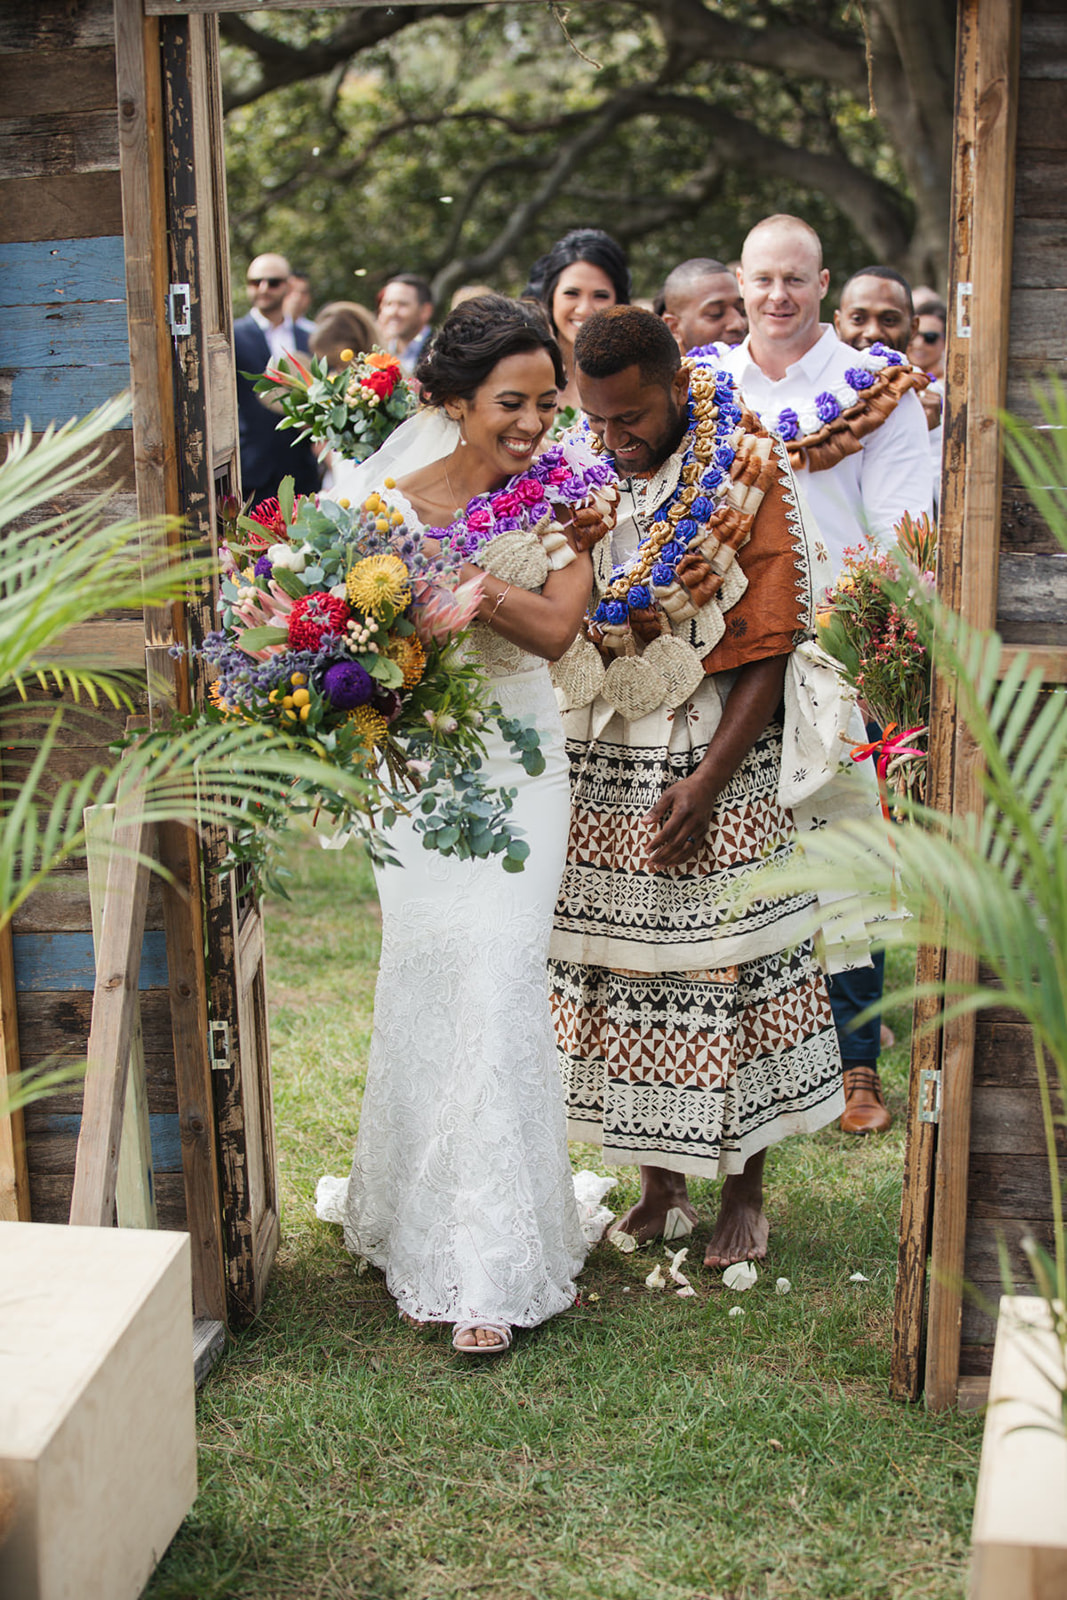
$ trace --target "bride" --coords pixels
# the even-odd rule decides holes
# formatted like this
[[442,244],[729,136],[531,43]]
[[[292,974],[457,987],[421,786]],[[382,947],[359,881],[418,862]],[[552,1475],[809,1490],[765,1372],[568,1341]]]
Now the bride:
[[[562,732],[546,664],[562,655],[576,636],[593,585],[590,556],[581,554],[548,576],[538,593],[487,574],[474,635],[494,696],[506,714],[537,725],[546,766],[535,779],[524,774],[495,729],[486,736],[485,781],[517,789],[512,815],[531,846],[525,872],[506,874],[497,857],[459,862],[429,853],[403,818],[389,840],[402,865],[377,870],[383,934],[368,1074],[352,1171],[339,1207],[320,1196],[319,1214],[344,1223],[346,1246],[381,1269],[406,1321],[452,1323],[455,1349],[480,1354],[507,1350],[515,1327],[533,1327],[573,1303],[586,1248],[575,1205],[546,976],[547,950],[554,904],[564,864],[569,817],[569,786]],[[360,469],[353,484],[362,497],[376,490],[418,531],[446,526],[467,503],[530,467],[556,413],[558,392],[566,380],[558,348],[537,308],[490,294],[461,303],[444,321],[416,372],[430,413],[421,413]]]

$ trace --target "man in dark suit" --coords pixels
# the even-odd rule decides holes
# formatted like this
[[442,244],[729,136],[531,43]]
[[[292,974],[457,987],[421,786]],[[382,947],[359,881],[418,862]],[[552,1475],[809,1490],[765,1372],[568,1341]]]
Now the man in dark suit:
[[242,488],[246,502],[251,495],[253,505],[275,496],[282,478],[292,475],[297,493],[316,493],[320,482],[318,465],[309,440],[294,444],[292,431],[277,432],[279,414],[265,406],[254,392],[253,380],[243,374],[260,374],[278,361],[285,352],[308,352],[307,333],[285,316],[284,303],[292,285],[289,263],[280,254],[268,253],[257,256],[248,269],[247,284],[252,310],[234,324]]

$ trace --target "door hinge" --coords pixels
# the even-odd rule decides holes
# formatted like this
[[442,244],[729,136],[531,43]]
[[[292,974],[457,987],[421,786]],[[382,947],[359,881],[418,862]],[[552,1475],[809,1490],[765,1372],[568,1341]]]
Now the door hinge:
[[957,284],[956,305],[956,332],[958,338],[968,338],[972,337],[971,312],[971,299],[973,286],[971,282],[961,282]]
[[172,283],[169,287],[167,301],[167,323],[173,337],[189,337],[192,331],[191,302],[191,292],[189,283]]
[[209,1054],[211,1069],[215,1071],[228,1070],[232,1065],[231,1033],[229,1021],[216,1021],[209,1024]]
[[942,1083],[940,1070],[925,1069],[920,1072],[919,1085],[919,1103],[918,1118],[920,1122],[939,1124],[941,1108]]

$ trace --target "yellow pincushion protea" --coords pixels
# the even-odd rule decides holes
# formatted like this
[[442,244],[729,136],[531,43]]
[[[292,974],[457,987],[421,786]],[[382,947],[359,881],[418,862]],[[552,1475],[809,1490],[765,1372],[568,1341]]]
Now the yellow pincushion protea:
[[403,687],[410,690],[418,684],[425,670],[426,664],[425,650],[417,636],[411,635],[406,637],[395,639],[389,646],[387,654],[399,667],[403,675]]
[[388,732],[388,723],[383,715],[368,705],[360,705],[350,712],[347,721],[356,728],[365,747],[369,750],[384,743]]
[[409,603],[411,596],[410,573],[400,557],[389,553],[383,553],[364,558],[353,567],[346,577],[346,593],[352,606],[365,614],[380,615],[387,606],[399,612]]

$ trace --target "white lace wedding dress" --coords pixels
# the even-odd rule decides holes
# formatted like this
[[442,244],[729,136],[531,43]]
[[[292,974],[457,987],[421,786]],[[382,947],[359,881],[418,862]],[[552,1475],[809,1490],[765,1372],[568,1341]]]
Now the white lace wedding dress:
[[[478,1319],[528,1328],[565,1309],[576,1297],[574,1280],[588,1248],[579,1222],[567,1150],[564,1105],[547,990],[547,952],[555,900],[564,865],[569,819],[569,784],[561,725],[546,665],[525,655],[520,669],[492,677],[492,691],[507,715],[536,723],[547,768],[533,779],[513,760],[495,727],[487,735],[486,781],[518,789],[512,816],[524,830],[531,851],[522,874],[507,874],[496,859],[462,862],[426,851],[410,824],[399,822],[389,839],[403,866],[377,871],[383,934],[369,1065],[354,1162],[348,1180],[322,1179],[317,1196],[318,1215],[343,1223],[347,1248],[382,1269],[400,1310],[421,1322]],[[418,526],[410,505],[392,490],[386,495]]]

